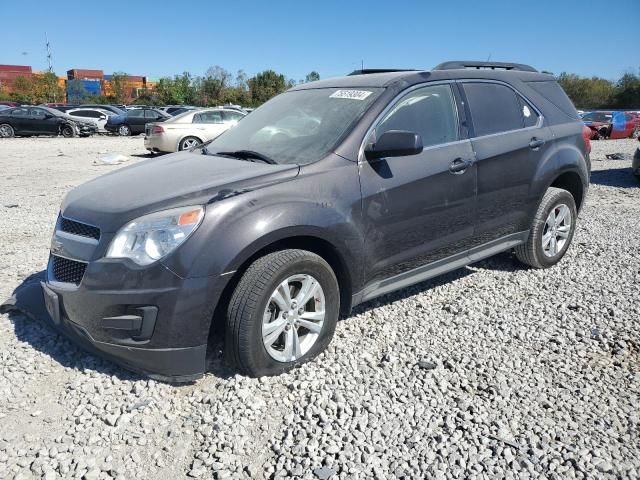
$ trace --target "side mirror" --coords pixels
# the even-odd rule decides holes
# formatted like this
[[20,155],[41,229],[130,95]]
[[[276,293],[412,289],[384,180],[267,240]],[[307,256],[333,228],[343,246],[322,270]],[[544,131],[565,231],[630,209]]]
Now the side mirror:
[[375,144],[370,142],[364,149],[365,157],[369,160],[391,157],[407,156],[419,154],[423,151],[423,143],[420,135],[416,133],[402,130],[391,130],[382,134]]
[[98,118],[101,120],[106,120],[107,118],[107,116],[103,115],[102,115]]

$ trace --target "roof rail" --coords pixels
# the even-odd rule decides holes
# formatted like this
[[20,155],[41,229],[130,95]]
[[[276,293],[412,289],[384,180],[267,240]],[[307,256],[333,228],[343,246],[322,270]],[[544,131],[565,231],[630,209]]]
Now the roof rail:
[[362,69],[360,70],[355,70],[347,75],[349,76],[373,74],[380,73],[401,72],[418,71],[414,69]]
[[450,61],[439,64],[433,70],[470,69],[483,69],[496,70],[517,71],[538,72],[536,69],[528,65],[508,62],[497,62],[467,61]]

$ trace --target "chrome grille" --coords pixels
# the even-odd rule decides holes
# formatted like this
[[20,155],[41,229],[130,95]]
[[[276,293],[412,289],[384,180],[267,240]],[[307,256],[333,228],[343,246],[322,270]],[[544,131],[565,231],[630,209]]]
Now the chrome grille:
[[87,264],[82,262],[72,260],[52,255],[52,267],[51,271],[53,276],[53,280],[65,283],[72,283],[79,285],[85,272]]
[[63,217],[60,223],[60,230],[64,232],[76,235],[94,239],[98,240],[100,237],[100,229],[96,227],[90,225],[67,219]]

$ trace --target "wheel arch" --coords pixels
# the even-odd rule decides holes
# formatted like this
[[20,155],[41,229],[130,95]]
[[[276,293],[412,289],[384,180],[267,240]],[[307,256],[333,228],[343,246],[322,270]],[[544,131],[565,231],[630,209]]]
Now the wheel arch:
[[581,176],[575,171],[571,170],[560,174],[551,182],[547,188],[552,187],[560,188],[569,192],[573,197],[578,211],[580,211],[584,201],[585,188]]
[[226,309],[232,294],[243,275],[252,263],[259,258],[273,252],[288,249],[297,249],[309,251],[320,256],[329,264],[337,278],[340,295],[340,315],[344,317],[351,313],[353,288],[353,275],[344,256],[336,246],[326,239],[312,234],[299,234],[273,239],[267,243],[254,244],[254,248],[246,249],[242,259],[238,260],[234,271],[228,273],[230,277],[223,289],[215,307],[210,329],[210,335],[221,333],[224,328]]
[[197,139],[200,143],[204,143],[204,142],[200,136],[192,134],[186,134],[179,137],[176,143],[176,152],[180,152],[180,145],[183,140],[189,137],[192,137]]

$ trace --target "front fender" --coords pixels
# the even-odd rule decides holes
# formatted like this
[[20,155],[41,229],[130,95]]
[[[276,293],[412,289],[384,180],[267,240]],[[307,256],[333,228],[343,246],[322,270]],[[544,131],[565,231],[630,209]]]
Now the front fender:
[[258,251],[278,241],[300,237],[311,237],[331,245],[342,260],[353,282],[357,284],[361,279],[363,261],[362,256],[364,241],[361,225],[361,199],[356,164],[343,159],[334,159],[330,161],[321,161],[322,165],[310,165],[302,168],[298,176],[287,181],[254,190],[247,189],[236,192],[230,192],[223,198],[218,198],[206,206],[206,213],[202,225],[175,253],[166,259],[165,265],[179,275],[186,278],[216,276],[233,272]]

